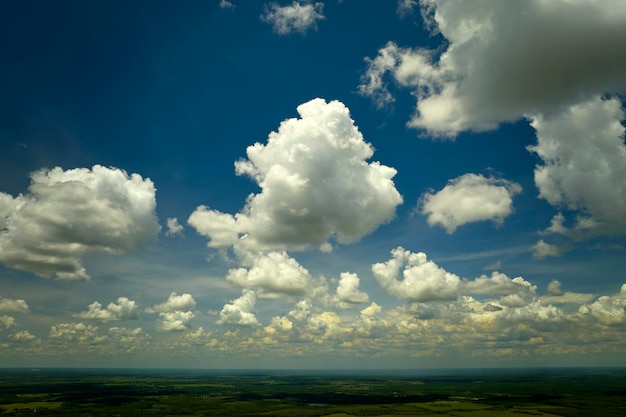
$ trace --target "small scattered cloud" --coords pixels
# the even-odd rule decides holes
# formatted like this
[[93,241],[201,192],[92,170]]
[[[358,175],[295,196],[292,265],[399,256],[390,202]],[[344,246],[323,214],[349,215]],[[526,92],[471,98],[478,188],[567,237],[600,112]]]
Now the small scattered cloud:
[[216,322],[217,324],[224,325],[251,326],[257,326],[259,323],[254,313],[254,309],[256,301],[255,291],[244,289],[241,297],[231,301],[231,303],[225,305],[220,313],[220,317]]
[[497,261],[491,264],[487,265],[483,267],[483,270],[489,270],[493,271],[500,270],[502,267],[502,262],[499,260],[497,260]]
[[358,275],[353,273],[343,272],[340,276],[336,291],[336,297],[339,302],[343,304],[355,304],[369,302],[369,295],[359,290],[360,280]]
[[177,236],[182,236],[183,234],[184,227],[183,226],[179,224],[178,220],[175,216],[174,218],[168,218],[167,221],[167,227],[168,229],[165,234],[170,237]]
[[236,7],[236,5],[231,2],[227,0],[220,0],[219,6],[221,7],[219,8],[230,10],[234,10]]
[[498,225],[503,223],[505,218],[513,212],[512,197],[523,191],[520,185],[514,182],[476,174],[466,174],[450,181],[443,189],[435,193],[425,193],[421,198],[419,204],[420,212],[427,216],[427,221],[430,226],[439,225],[445,228],[448,234],[452,234],[460,226],[470,223],[489,220]]
[[531,246],[533,258],[538,259],[543,259],[547,257],[559,257],[567,250],[563,247],[558,245],[550,244],[546,242],[541,238],[536,244]]
[[459,286],[461,282],[459,277],[446,271],[427,258],[424,252],[414,253],[398,247],[391,252],[393,258],[383,263],[377,263],[372,266],[372,271],[380,286],[390,294],[400,298],[418,302],[445,301],[455,300],[459,294]]
[[95,320],[104,322],[122,320],[135,320],[139,318],[139,309],[135,301],[130,300],[126,297],[119,297],[116,303],[109,303],[105,309],[102,308],[102,304],[96,301],[88,306],[88,310],[74,315],[78,318]]
[[179,295],[175,292],[172,292],[166,301],[146,309],[146,313],[158,313],[160,318],[157,326],[158,330],[169,332],[174,331],[182,331],[190,328],[190,321],[195,318],[195,314],[192,310],[197,306],[192,294],[186,293]]
[[242,288],[253,288],[259,291],[259,295],[265,297],[274,297],[278,295],[301,295],[307,292],[312,287],[312,278],[308,270],[303,267],[293,258],[284,251],[280,252],[275,251],[267,253],[262,253],[238,251],[238,256],[243,267],[230,269],[226,277],[227,280]]
[[0,297],[0,313],[30,313],[29,307],[25,300],[19,299],[16,300]]
[[260,17],[262,21],[272,25],[273,31],[278,34],[284,35],[294,33],[299,33],[304,34],[311,29],[317,30],[317,22],[324,19],[323,10],[324,4],[320,2],[313,3],[305,2],[293,1],[291,5],[281,6],[276,3],[269,3],[265,5],[264,12]]

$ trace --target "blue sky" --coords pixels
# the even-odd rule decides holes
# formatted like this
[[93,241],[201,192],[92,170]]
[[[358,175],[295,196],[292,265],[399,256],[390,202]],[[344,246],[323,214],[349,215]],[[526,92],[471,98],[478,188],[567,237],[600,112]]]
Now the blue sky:
[[210,0],[199,2],[59,2],[11,4],[2,15],[0,166],[0,366],[105,366],[243,368],[392,368],[593,365],[624,365],[626,308],[626,198],[623,94],[626,90],[626,14],[618,1],[453,2],[442,0],[383,2],[334,1],[252,2]]

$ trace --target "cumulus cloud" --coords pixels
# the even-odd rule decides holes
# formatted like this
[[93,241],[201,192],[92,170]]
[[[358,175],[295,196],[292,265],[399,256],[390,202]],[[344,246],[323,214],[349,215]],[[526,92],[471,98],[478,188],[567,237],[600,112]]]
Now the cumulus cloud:
[[231,2],[227,0],[220,0],[219,6],[223,9],[233,10],[236,6]]
[[602,324],[607,325],[616,325],[626,323],[626,283],[621,288],[619,293],[611,296],[601,296],[594,303],[582,305],[579,309],[579,314],[584,317],[589,315]]
[[27,330],[23,330],[12,334],[11,337],[14,341],[22,343],[27,342],[32,342],[38,339],[28,331]]
[[[424,252],[414,253],[398,247],[391,251],[392,257],[389,261],[382,263],[377,263],[372,266],[372,271],[380,286],[390,294],[400,298],[412,301],[425,302],[435,301],[454,300],[459,296],[458,292],[461,281],[457,275],[449,273],[428,259]],[[402,278],[399,277],[402,270]]]
[[28,193],[13,197],[0,192],[0,262],[10,267],[34,273],[42,277],[55,276],[60,279],[73,280],[90,278],[81,261],[83,256],[96,252],[123,253],[139,249],[146,240],[156,237],[160,230],[155,211],[155,189],[153,183],[137,174],[128,174],[122,170],[95,165],[92,169],[80,168],[65,171],[61,168],[45,169],[32,173]]
[[536,244],[531,246],[532,254],[533,258],[538,259],[543,259],[547,257],[556,257],[561,256],[565,249],[561,246],[556,245],[545,242],[542,238]]
[[311,288],[312,280],[308,270],[303,267],[285,252],[256,253],[240,253],[239,257],[240,261],[245,267],[230,269],[226,277],[227,280],[242,288],[256,288],[263,297],[273,297],[279,295],[301,295]]
[[192,310],[196,307],[196,303],[192,295],[188,293],[179,295],[175,292],[172,292],[166,301],[146,309],[147,313],[159,313],[160,319],[158,323],[157,328],[162,331],[180,331],[188,329],[190,325],[190,321],[195,318],[195,314]]
[[324,4],[320,2],[312,3],[305,2],[301,4],[299,1],[293,1],[291,5],[281,6],[276,3],[270,3],[265,5],[264,12],[260,17],[262,21],[271,24],[274,32],[283,35],[297,32],[304,34],[311,29],[317,29],[317,21],[324,19],[323,10]]
[[340,279],[336,291],[336,297],[339,302],[345,304],[351,304],[364,303],[369,301],[369,297],[367,293],[361,292],[359,289],[360,280],[357,274],[345,272],[340,274]]
[[514,182],[470,173],[451,180],[443,189],[435,193],[426,193],[420,198],[421,213],[427,216],[427,221],[430,226],[439,225],[445,228],[448,234],[452,234],[459,226],[469,223],[490,220],[497,224],[502,224],[505,218],[513,212],[512,197],[521,192],[521,186]]
[[188,222],[199,233],[210,238],[208,246],[218,248],[238,244],[249,250],[302,250],[315,247],[329,248],[324,245],[333,236],[339,243],[353,243],[395,217],[395,209],[403,201],[392,180],[397,171],[377,162],[367,163],[373,154],[373,147],[364,141],[362,135],[350,117],[348,109],[339,101],[326,102],[322,99],[314,99],[297,107],[300,117],[283,121],[277,132],[270,133],[267,144],[257,143],[247,148],[247,158],[236,162],[235,166],[237,175],[248,175],[262,188],[261,193],[250,195],[242,212],[232,216],[200,205],[189,217]]
[[229,304],[224,305],[224,306],[220,313],[220,318],[216,322],[217,324],[224,325],[254,326],[259,324],[257,319],[254,313],[254,309],[256,301],[256,296],[254,291],[245,289],[242,293],[242,296],[234,300]]
[[49,337],[51,339],[63,342],[71,342],[86,343],[95,342],[100,340],[97,332],[99,327],[89,324],[85,325],[84,323],[61,323],[56,325],[52,325],[50,330]]
[[29,307],[25,300],[19,299],[16,300],[0,297],[0,313],[30,313]]
[[487,0],[476,3],[454,2],[446,0],[421,0],[420,4],[426,25],[446,39],[447,47],[443,52],[414,48],[404,48],[390,42],[380,50],[375,58],[367,60],[368,66],[359,88],[361,93],[373,97],[381,106],[394,100],[385,80],[388,73],[397,85],[411,90],[417,99],[415,111],[408,125],[438,136],[454,136],[465,130],[481,131],[494,129],[503,122],[516,120],[529,114],[554,114],[569,106],[599,94],[626,91],[626,54],[622,43],[626,36],[626,10],[619,1],[568,1],[548,2],[540,0],[513,2]]
[[188,329],[190,326],[190,321],[195,317],[195,313],[191,311],[173,311],[169,312],[163,312],[159,313],[160,319],[157,326],[158,330],[169,332],[182,331]]
[[184,227],[183,226],[179,224],[178,220],[175,216],[174,218],[168,218],[166,222],[167,223],[167,227],[168,229],[166,233],[166,236],[182,236],[183,234]]
[[398,0],[397,3],[397,12],[400,17],[403,17],[409,14],[413,13],[413,12],[419,5],[419,1],[417,0]]
[[179,295],[175,292],[172,292],[166,301],[162,303],[158,304],[145,310],[149,313],[171,312],[189,310],[194,310],[196,303],[192,295],[188,293],[186,293]]
[[139,310],[135,301],[130,300],[126,297],[119,297],[116,303],[109,303],[105,309],[102,308],[102,304],[96,301],[88,306],[88,310],[75,315],[76,318],[89,319],[106,322],[108,321],[125,320],[133,320],[139,318]]
[[500,304],[509,307],[519,307],[527,305],[536,298],[536,286],[527,281],[521,277],[517,277],[512,279],[502,273],[495,271],[490,276],[482,275],[471,281],[463,280],[462,291],[466,294],[475,294],[500,296]]
[[624,142],[625,129],[621,122],[625,117],[619,100],[615,98],[605,99],[595,97],[589,100],[570,107],[559,113],[549,116],[538,115],[533,117],[531,124],[537,132],[537,144],[528,148],[542,159],[542,163],[535,168],[535,182],[540,192],[539,196],[555,207],[579,212],[572,227],[568,228],[563,225],[567,218],[561,213],[555,215],[546,233],[567,235],[575,240],[600,234],[606,235],[626,233],[626,160],[626,146]]

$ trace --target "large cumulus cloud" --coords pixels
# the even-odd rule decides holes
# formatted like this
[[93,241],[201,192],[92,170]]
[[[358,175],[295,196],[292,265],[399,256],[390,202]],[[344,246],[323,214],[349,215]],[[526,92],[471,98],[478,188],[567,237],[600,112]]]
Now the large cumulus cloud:
[[422,0],[420,4],[428,27],[439,32],[447,41],[447,48],[440,54],[433,50],[400,47],[392,41],[380,49],[376,57],[368,60],[368,68],[362,79],[361,93],[372,96],[382,105],[394,99],[386,84],[386,73],[399,85],[411,89],[417,99],[415,111],[408,125],[438,136],[454,136],[464,130],[481,131],[495,129],[502,122],[513,121],[530,114],[551,115],[597,94],[626,91],[626,51],[623,46],[626,38],[626,10],[621,2],[612,0],[592,1],[553,1],[533,0],[518,2],[505,2],[497,0],[484,0],[476,2],[462,2],[447,0]]
[[247,175],[261,187],[261,193],[250,195],[243,210],[233,216],[202,206],[194,210],[188,221],[199,233],[210,238],[210,247],[226,247],[236,243],[248,249],[259,250],[281,249],[296,250],[322,246],[327,249],[328,240],[334,238],[341,243],[355,242],[378,227],[394,218],[396,207],[403,201],[392,180],[397,170],[375,162],[366,162],[374,153],[372,146],[364,141],[362,135],[350,117],[349,110],[339,101],[326,102],[322,99],[314,99],[297,107],[300,117],[283,121],[277,132],[270,133],[267,144],[257,143],[247,148],[247,159],[238,160],[235,165],[237,175]]
[[155,211],[155,188],[153,182],[136,174],[129,175],[120,169],[95,165],[92,169],[82,168],[64,170],[58,167],[53,169],[42,169],[31,174],[31,182],[27,193],[14,197],[0,192],[0,262],[10,267],[34,273],[42,277],[56,276],[61,279],[88,279],[89,275],[82,264],[82,257],[95,252],[122,253],[139,249],[146,240],[156,237],[160,230]]

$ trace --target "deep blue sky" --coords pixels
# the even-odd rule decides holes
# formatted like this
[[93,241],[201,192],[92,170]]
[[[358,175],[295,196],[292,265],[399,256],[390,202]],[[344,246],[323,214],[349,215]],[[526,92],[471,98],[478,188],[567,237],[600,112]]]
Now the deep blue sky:
[[[530,0],[522,5],[457,5],[440,0],[387,2],[226,2],[210,1],[16,2],[5,5],[0,22],[0,221],[0,344],[7,354],[0,365],[68,365],[70,360],[97,366],[325,367],[334,362],[346,367],[509,366],[592,363],[623,365],[624,280],[626,235],[626,190],[621,179],[626,167],[620,96],[626,87],[622,12],[609,2],[582,2],[568,9],[561,1],[549,8]],[[374,154],[357,158],[357,145],[328,120],[350,120]],[[374,160],[397,171],[389,179],[368,183]],[[236,175],[234,162],[247,158],[262,177]],[[257,142],[264,148],[265,168],[245,150]],[[283,159],[309,148],[316,163]],[[349,151],[316,146],[332,136]],[[306,119],[296,108],[307,102],[319,115]],[[306,179],[308,188],[289,188],[296,177]],[[281,122],[294,118],[294,131],[280,130]],[[290,15],[282,34],[276,19]],[[599,62],[584,68],[577,56]],[[560,212],[565,220],[548,230]],[[276,132],[273,148],[267,143],[270,132]],[[189,220],[203,209],[207,217]],[[329,184],[322,177],[338,171]],[[216,233],[234,233],[236,241]]]

